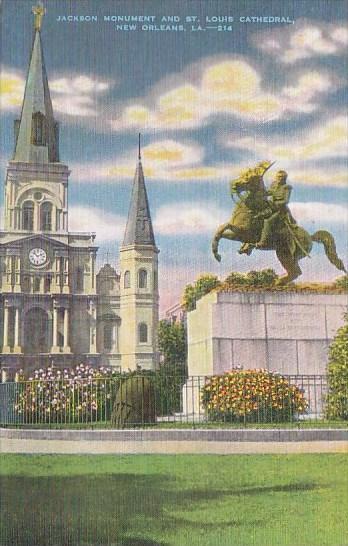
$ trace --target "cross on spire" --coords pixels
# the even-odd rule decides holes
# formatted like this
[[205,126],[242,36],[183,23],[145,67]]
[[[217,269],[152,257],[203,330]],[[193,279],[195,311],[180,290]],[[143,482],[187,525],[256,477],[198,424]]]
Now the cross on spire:
[[41,2],[36,6],[32,6],[32,12],[34,15],[34,27],[35,31],[40,31],[41,29],[42,24],[42,20],[46,10],[45,9]]
[[141,160],[141,133],[139,133],[138,136],[138,158],[140,162]]

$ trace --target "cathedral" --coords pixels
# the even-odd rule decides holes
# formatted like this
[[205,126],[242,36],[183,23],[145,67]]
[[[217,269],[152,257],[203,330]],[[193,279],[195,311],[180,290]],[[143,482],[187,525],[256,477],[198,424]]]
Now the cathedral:
[[72,366],[82,362],[97,366],[106,365],[125,370],[154,369],[158,361],[157,342],[158,310],[158,249],[155,242],[139,147],[139,152],[124,238],[120,250],[120,272],[107,262],[97,271],[96,260],[98,248],[95,244],[95,233],[69,232],[68,188],[70,171],[67,165],[60,161],[59,146],[59,126],[54,116],[42,48],[41,29],[43,8],[34,8],[35,22],[33,42],[20,119],[14,121],[15,144],[13,158],[8,162],[4,196],[4,229],[0,231],[0,364],[3,371],[28,370],[49,365],[60,366]]

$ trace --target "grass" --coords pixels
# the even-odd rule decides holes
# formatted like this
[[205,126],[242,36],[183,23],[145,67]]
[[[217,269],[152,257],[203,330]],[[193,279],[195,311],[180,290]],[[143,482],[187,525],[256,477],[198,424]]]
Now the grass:
[[90,546],[112,545],[127,546],[343,546],[348,544],[348,457],[342,454],[318,455],[178,456],[88,456],[2,455],[0,467],[1,503],[1,545]]
[[[155,425],[152,424],[134,425],[130,428],[153,429],[153,430],[160,429],[327,429],[348,429],[348,421],[344,420],[337,421],[329,420],[305,420],[280,423],[276,422],[270,423],[252,423],[236,422],[232,423],[220,421],[210,422],[199,421],[191,422],[187,422],[184,418],[181,422],[179,416],[175,422],[159,422]],[[46,423],[25,425],[21,424],[17,426],[12,424],[7,426],[2,425],[3,428],[32,429],[64,429],[80,430],[103,429],[113,429],[115,428],[110,421],[100,421],[92,423]]]

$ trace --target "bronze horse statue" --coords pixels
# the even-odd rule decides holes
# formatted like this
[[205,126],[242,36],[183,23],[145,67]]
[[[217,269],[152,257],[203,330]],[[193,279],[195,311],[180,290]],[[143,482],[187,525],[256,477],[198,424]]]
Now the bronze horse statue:
[[[231,219],[218,227],[212,242],[212,251],[215,258],[221,262],[221,257],[218,251],[219,243],[222,238],[243,243],[239,253],[250,254],[252,250],[256,248],[263,228],[264,218],[262,214],[269,206],[268,193],[264,184],[263,176],[273,163],[263,162],[253,168],[242,172],[239,178],[231,182],[231,196],[236,202]],[[335,241],[333,237],[328,231],[320,230],[311,235],[296,223],[288,210],[291,220],[285,215],[272,233],[264,250],[275,250],[278,259],[287,273],[278,280],[278,284],[286,284],[298,278],[302,273],[298,261],[310,254],[314,242],[322,243],[327,257],[332,264],[339,270],[346,272],[343,262],[337,255]]]

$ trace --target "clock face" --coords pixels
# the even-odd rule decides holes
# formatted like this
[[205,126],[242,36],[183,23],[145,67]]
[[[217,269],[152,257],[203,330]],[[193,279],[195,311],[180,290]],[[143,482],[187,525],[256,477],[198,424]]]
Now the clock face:
[[47,259],[47,255],[45,251],[41,248],[33,248],[29,253],[29,260],[31,264],[37,266],[41,266],[46,263]]

